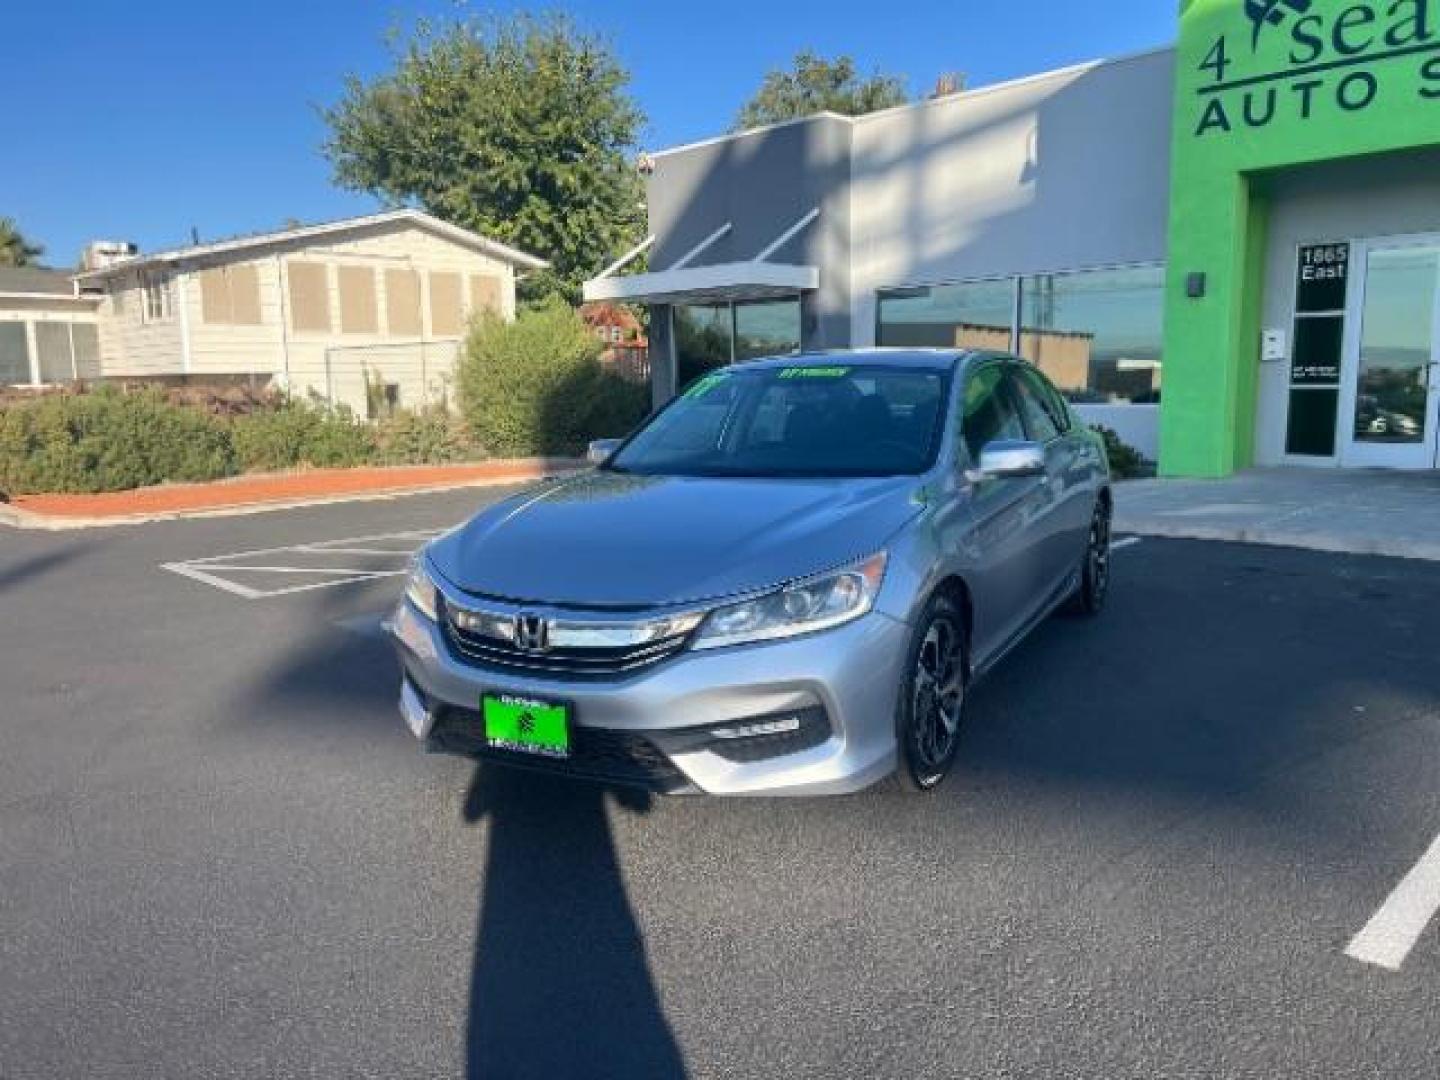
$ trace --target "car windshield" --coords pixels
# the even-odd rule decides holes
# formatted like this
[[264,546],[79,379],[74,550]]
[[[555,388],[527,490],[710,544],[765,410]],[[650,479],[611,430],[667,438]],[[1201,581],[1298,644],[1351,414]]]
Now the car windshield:
[[605,467],[616,471],[648,475],[768,477],[823,477],[912,475],[926,471],[936,460],[949,375],[937,370],[838,363],[832,366],[734,368],[713,372],[690,386],[683,395],[641,429]]

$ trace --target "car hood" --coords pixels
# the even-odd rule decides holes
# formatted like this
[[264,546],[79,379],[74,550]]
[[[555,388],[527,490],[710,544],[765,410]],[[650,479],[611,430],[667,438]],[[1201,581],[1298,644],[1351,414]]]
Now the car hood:
[[625,608],[682,604],[755,591],[838,566],[874,553],[921,508],[919,478],[802,480],[654,477],[592,471],[522,494],[485,509],[471,521],[434,542],[428,552],[441,577],[465,592],[535,604]]

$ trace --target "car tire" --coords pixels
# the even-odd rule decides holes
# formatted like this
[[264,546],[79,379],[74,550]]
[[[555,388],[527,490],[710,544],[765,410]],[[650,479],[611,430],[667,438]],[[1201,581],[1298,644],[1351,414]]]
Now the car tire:
[[950,598],[941,595],[931,598],[918,621],[908,652],[897,707],[897,766],[894,785],[906,793],[928,793],[938,787],[948,775],[957,755],[970,679],[969,652],[969,629],[964,614]]
[[1111,532],[1112,514],[1107,500],[1099,499],[1094,509],[1087,537],[1086,549],[1081,563],[1077,588],[1065,605],[1065,613],[1081,616],[1095,616],[1103,610],[1109,592],[1111,569]]

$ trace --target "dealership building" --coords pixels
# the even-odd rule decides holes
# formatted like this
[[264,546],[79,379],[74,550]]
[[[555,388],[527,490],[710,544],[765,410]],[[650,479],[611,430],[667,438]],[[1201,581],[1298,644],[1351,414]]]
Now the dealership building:
[[586,284],[586,299],[650,305],[653,388],[660,401],[717,364],[793,350],[880,346],[967,346],[1014,351],[1042,367],[1090,421],[1112,427],[1172,475],[1221,476],[1251,464],[1436,469],[1440,362],[1440,0],[1184,0],[1175,47],[1056,71],[855,118],[827,114],[661,152],[648,160],[649,270],[631,274],[628,259]]

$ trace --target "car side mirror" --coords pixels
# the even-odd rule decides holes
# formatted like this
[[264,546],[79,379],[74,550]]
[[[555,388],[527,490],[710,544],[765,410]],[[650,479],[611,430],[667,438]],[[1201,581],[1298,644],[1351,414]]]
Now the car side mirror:
[[978,467],[967,471],[967,478],[973,482],[984,480],[1015,478],[1044,475],[1046,471],[1046,460],[1045,449],[1040,443],[1020,440],[996,440],[986,445],[981,452]]
[[589,463],[595,465],[603,464],[612,456],[619,447],[622,440],[612,438],[594,440],[589,443],[586,456]]

